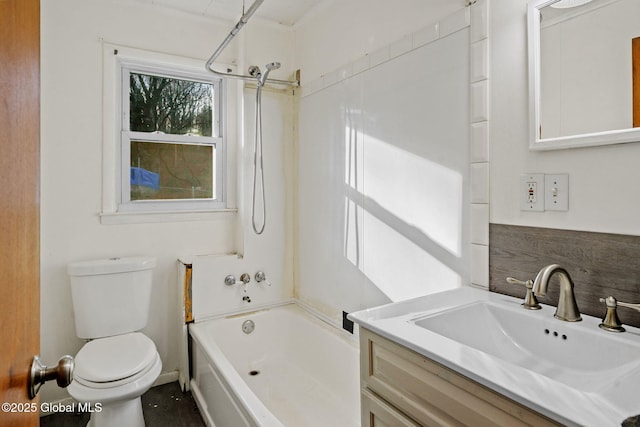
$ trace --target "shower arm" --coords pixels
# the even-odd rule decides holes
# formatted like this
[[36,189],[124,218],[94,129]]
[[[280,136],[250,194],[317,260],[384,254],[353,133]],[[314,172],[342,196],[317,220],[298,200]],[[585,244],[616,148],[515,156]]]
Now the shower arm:
[[[231,41],[248,21],[262,3],[265,0],[255,0],[248,10],[244,13],[240,19],[218,48],[214,52],[205,65],[206,69],[219,77],[228,77],[245,80],[256,80],[255,76],[221,72],[213,69],[213,63]],[[275,79],[266,79],[266,83],[271,83],[299,87],[299,80],[294,81]]]

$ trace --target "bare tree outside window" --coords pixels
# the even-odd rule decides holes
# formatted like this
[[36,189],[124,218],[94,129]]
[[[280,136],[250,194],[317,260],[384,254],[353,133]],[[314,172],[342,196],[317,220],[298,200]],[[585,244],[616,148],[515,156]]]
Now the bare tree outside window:
[[[173,141],[169,137],[166,142],[131,140],[131,200],[202,199],[210,199],[215,198],[214,168],[215,146],[211,145],[185,143]],[[213,134],[212,112],[214,89],[212,84],[208,83],[135,73],[130,73],[130,111],[130,130],[134,132],[159,133],[170,135],[189,135],[209,137]]]
[[212,117],[213,85],[206,83],[141,74],[130,73],[130,130],[145,132],[161,132],[169,134],[192,134],[204,136],[212,136]]

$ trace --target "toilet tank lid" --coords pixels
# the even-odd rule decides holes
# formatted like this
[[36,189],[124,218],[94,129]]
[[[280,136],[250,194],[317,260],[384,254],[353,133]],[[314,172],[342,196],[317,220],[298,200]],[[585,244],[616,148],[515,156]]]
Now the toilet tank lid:
[[156,259],[152,257],[117,257],[86,261],[76,262],[69,264],[67,269],[69,276],[85,276],[121,273],[150,269],[156,266]]

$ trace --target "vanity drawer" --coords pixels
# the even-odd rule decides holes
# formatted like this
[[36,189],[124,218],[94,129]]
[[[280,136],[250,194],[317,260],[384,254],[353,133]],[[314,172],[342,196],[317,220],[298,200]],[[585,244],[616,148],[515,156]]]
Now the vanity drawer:
[[394,407],[422,425],[431,426],[458,426],[467,425],[492,427],[497,425],[510,426],[536,426],[559,425],[538,413],[503,396],[429,359],[362,328],[360,332],[361,348],[361,374],[362,388],[371,390]]
[[400,412],[383,400],[374,395],[370,390],[362,389],[361,395],[362,427],[420,427],[420,424],[418,424]]

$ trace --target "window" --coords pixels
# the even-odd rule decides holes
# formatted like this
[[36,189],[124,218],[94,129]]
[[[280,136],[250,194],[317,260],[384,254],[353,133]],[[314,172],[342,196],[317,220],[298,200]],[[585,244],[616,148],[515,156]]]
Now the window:
[[121,113],[120,190],[119,211],[191,211],[225,208],[225,140],[223,136],[222,85],[220,80],[208,74],[155,64],[121,61]]

